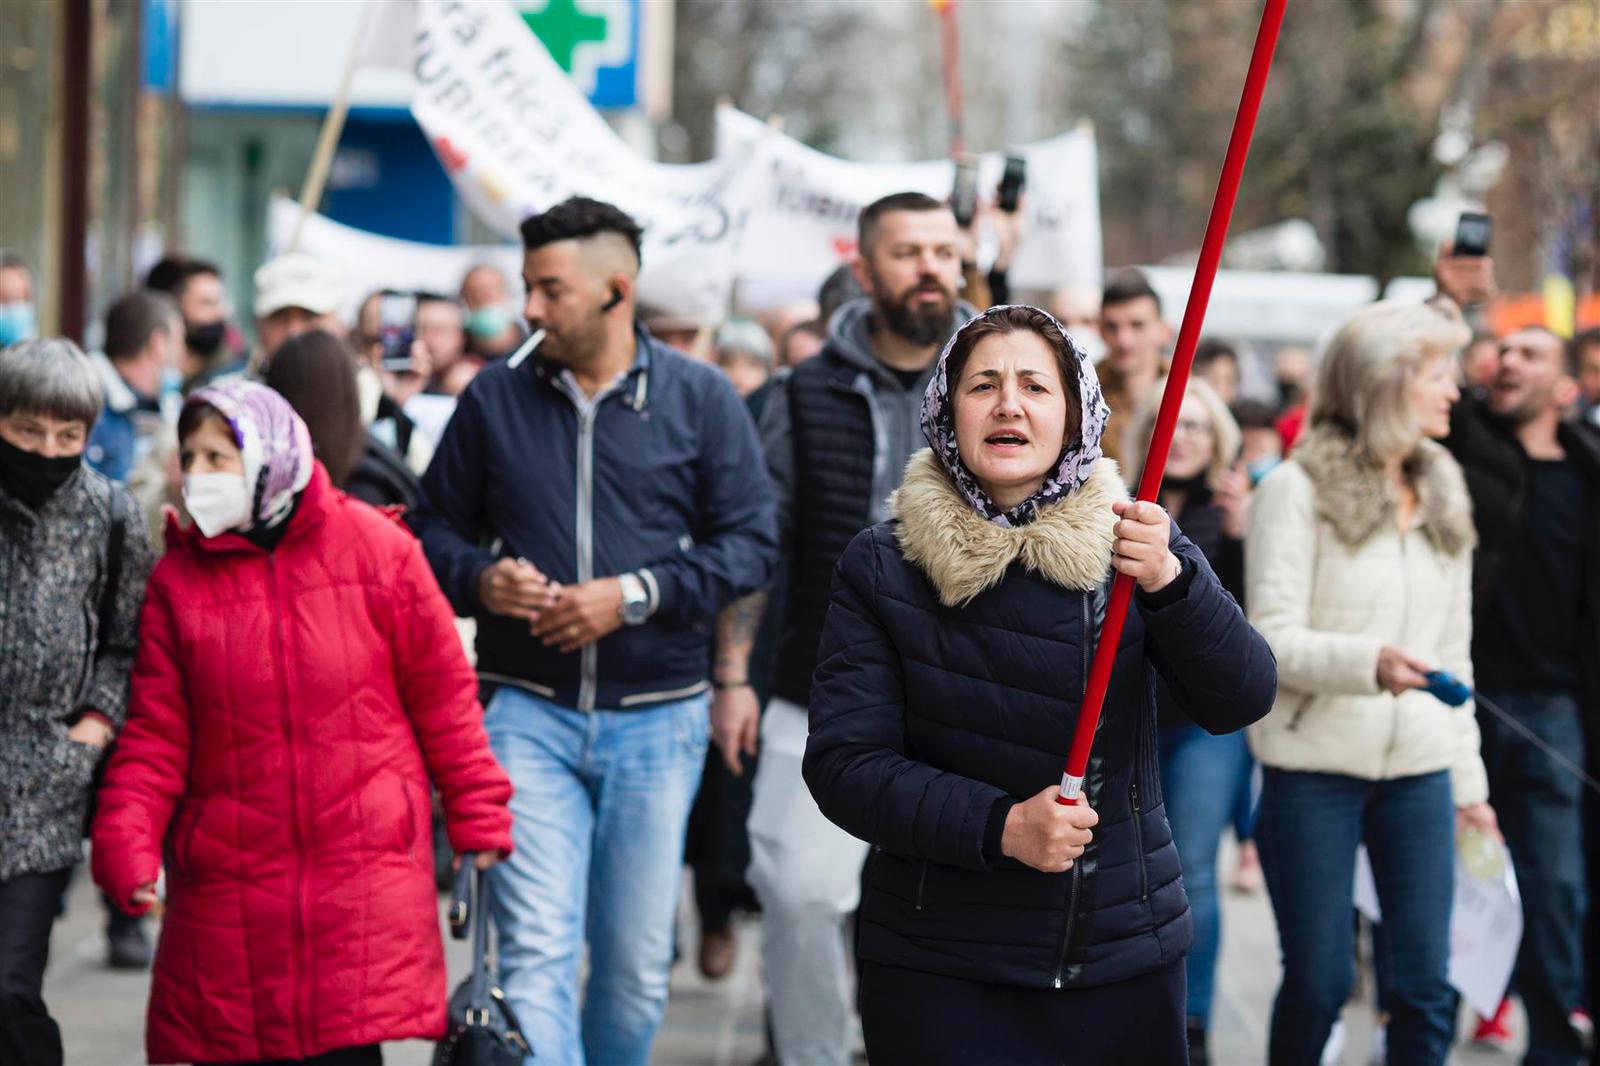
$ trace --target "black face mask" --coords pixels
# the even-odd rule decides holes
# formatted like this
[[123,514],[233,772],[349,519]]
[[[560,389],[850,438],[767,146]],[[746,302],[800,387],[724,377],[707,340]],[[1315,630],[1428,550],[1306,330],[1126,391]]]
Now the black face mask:
[[206,355],[213,354],[225,338],[227,323],[225,319],[220,319],[213,322],[202,324],[185,323],[186,346],[194,352]]
[[19,448],[0,437],[0,487],[32,509],[37,510],[54,495],[81,465],[82,456],[47,457]]

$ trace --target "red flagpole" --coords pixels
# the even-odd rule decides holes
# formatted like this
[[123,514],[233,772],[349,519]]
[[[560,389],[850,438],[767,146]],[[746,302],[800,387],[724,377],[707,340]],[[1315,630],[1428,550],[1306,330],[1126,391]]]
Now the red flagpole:
[[[1139,501],[1154,501],[1160,485],[1208,303],[1241,180],[1287,1],[1266,0],[1242,94],[1207,226],[1194,279],[1177,340],[1174,356],[1136,496]],[[1073,805],[1080,801],[1086,770],[1134,586],[1134,579],[1119,572],[1115,578],[1060,787],[1059,804]]]
[[959,38],[956,7],[956,0],[930,0],[941,20],[942,69],[950,134],[950,159],[959,159],[964,152],[963,117],[964,110],[959,61]]

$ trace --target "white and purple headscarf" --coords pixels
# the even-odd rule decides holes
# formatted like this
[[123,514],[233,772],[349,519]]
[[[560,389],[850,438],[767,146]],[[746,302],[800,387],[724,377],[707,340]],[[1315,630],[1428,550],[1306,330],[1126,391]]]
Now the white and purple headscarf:
[[252,528],[270,528],[279,524],[293,511],[296,496],[310,483],[314,464],[313,448],[308,428],[286,399],[268,386],[246,381],[233,381],[199,388],[186,399],[185,406],[205,404],[217,410],[228,425],[241,452],[245,481],[252,493]]
[[957,343],[967,331],[990,316],[1024,305],[999,305],[977,315],[958,330],[945,345],[925,394],[922,415],[922,430],[934,454],[965,499],[982,517],[1007,528],[1028,524],[1036,517],[1038,508],[1081,488],[1102,455],[1100,443],[1110,414],[1092,363],[1083,349],[1056,318],[1037,308],[1025,308],[1047,319],[1066,341],[1077,361],[1077,390],[1081,408],[1078,433],[1066,442],[1055,469],[1034,494],[1011,511],[1002,511],[987,495],[961,459],[955,433],[953,406],[947,374],[948,359]]

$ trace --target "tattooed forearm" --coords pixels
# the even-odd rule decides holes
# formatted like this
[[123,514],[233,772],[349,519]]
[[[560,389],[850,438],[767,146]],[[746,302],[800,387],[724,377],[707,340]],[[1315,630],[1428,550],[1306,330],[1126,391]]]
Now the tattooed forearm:
[[719,621],[719,644],[750,644],[754,641],[768,598],[767,592],[763,590],[751,594],[734,602],[721,615]]
[[719,679],[742,678],[747,669],[749,656],[767,603],[768,593],[763,590],[749,595],[732,603],[718,616],[715,672]]

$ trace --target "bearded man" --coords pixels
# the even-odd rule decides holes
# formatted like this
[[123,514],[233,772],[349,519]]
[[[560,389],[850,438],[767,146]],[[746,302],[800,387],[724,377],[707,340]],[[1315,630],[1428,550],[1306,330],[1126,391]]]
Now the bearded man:
[[[1474,564],[1473,664],[1478,691],[1515,721],[1507,721],[1479,707],[1479,722],[1490,793],[1517,874],[1525,928],[1512,983],[1528,1018],[1528,1062],[1574,1065],[1583,1060],[1593,1030],[1582,1000],[1595,975],[1585,973],[1586,960],[1597,957],[1583,943],[1585,901],[1593,901],[1600,880],[1585,871],[1584,804],[1583,782],[1546,753],[1551,748],[1592,774],[1600,763],[1600,494],[1600,432],[1568,417],[1579,399],[1577,346],[1538,326],[1515,330],[1500,340],[1497,363],[1485,398],[1464,397],[1452,414],[1452,434],[1445,442],[1464,468],[1479,538]],[[1492,1042],[1506,1033],[1504,1004],[1495,1018],[1483,1020],[1477,1035]],[[1592,834],[1600,804],[1591,802],[1588,818]]]
[[843,919],[857,906],[860,872],[868,847],[824,818],[801,778],[810,687],[835,562],[857,532],[888,517],[887,498],[900,484],[908,458],[922,443],[920,421],[923,396],[944,342],[975,312],[955,296],[962,276],[958,226],[949,206],[921,193],[896,193],[870,204],[859,215],[858,255],[852,271],[867,295],[838,309],[821,354],[798,365],[765,406],[760,433],[777,495],[783,605],[770,700],[764,719],[749,680],[750,653],[766,602],[763,592],[738,602],[720,618],[713,682],[713,736],[733,772],[741,772],[741,755],[761,753],[748,825],[752,858],[748,879],[762,906],[763,954],[777,1060],[786,1064],[849,1062],[850,1003]]

